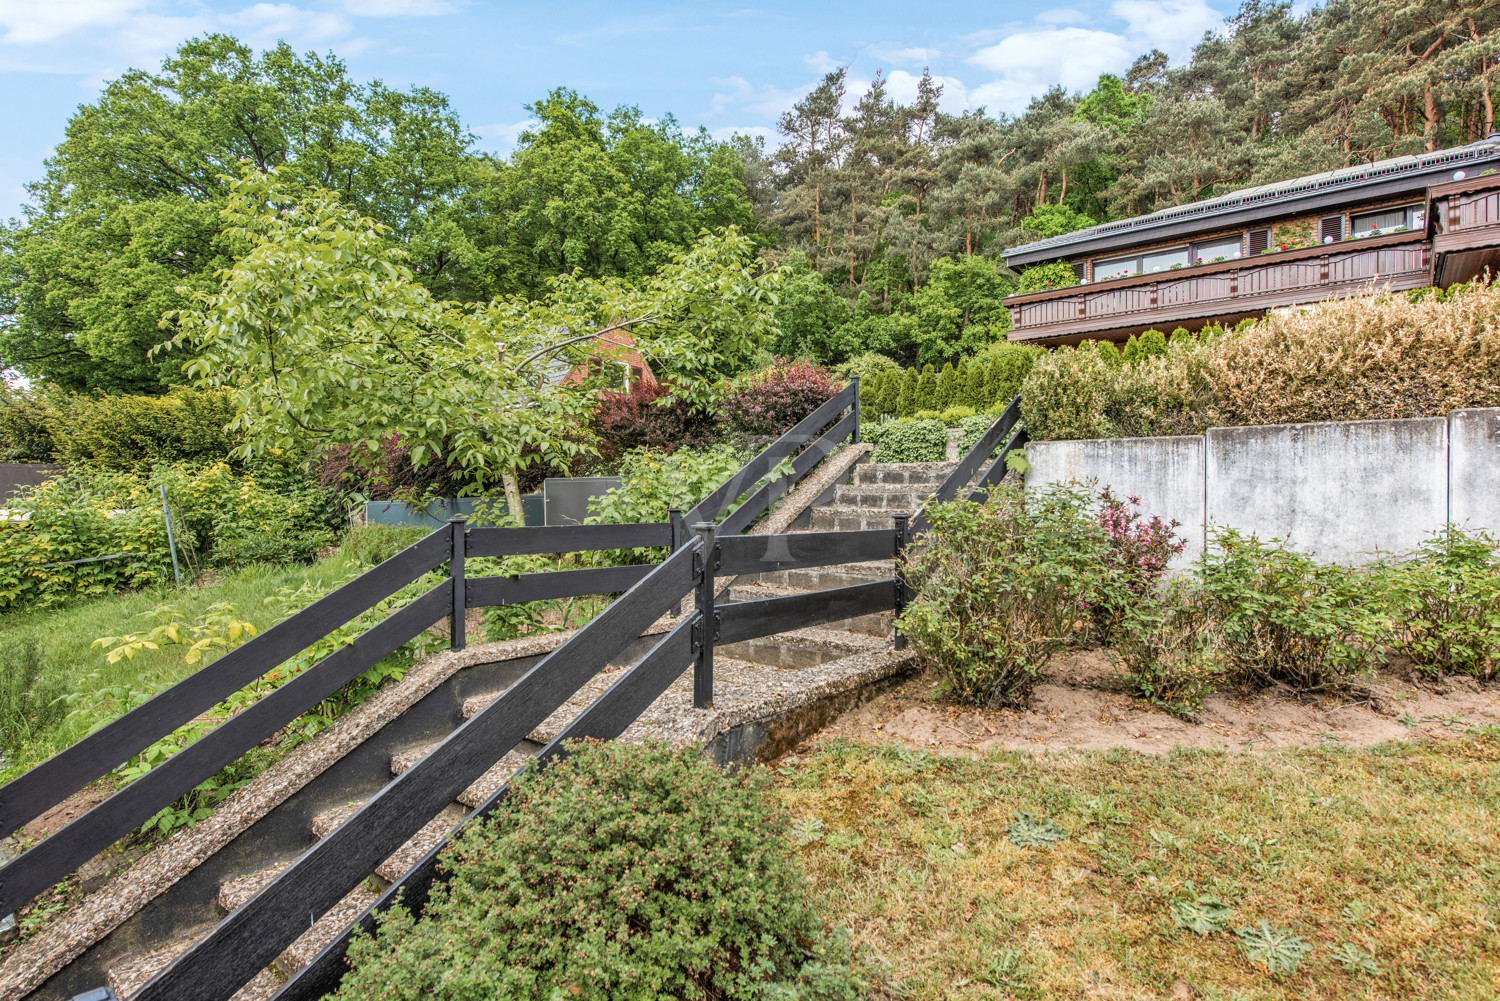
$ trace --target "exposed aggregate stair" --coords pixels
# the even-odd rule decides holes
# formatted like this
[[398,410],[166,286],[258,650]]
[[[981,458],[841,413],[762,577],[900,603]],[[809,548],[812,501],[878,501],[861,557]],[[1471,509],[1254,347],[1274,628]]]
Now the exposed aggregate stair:
[[[366,909],[378,895],[451,832],[467,812],[479,806],[531,759],[532,752],[512,750],[403,846],[381,863],[368,879],[317,920],[266,969],[234,995],[234,1001],[264,1001]],[[715,658],[715,705],[734,703],[736,690],[765,689],[768,670],[794,688],[798,673],[840,657],[888,649],[893,617],[889,611],[720,647]],[[803,531],[894,529],[893,514],[914,514],[950,471],[953,463],[865,464],[856,465],[852,482],[835,487],[830,502],[813,506]],[[883,560],[739,576],[720,597],[720,602],[749,601],[856,585],[891,577],[894,561]],[[126,958],[109,966],[108,982],[122,1001],[127,999],[213,926],[206,925],[166,947]],[[554,738],[619,676],[617,668],[598,675],[527,736],[534,748]],[[217,901],[224,915],[232,912],[269,884],[292,863],[290,859],[222,882]],[[691,704],[692,671],[687,671],[621,738],[632,740],[651,734],[654,720],[682,714]],[[321,839],[347,820],[364,804],[362,799],[325,810],[312,817],[312,834]],[[391,776],[399,776],[431,752],[436,742],[399,751],[390,756]],[[500,690],[466,698],[462,716],[469,719],[500,696]]]

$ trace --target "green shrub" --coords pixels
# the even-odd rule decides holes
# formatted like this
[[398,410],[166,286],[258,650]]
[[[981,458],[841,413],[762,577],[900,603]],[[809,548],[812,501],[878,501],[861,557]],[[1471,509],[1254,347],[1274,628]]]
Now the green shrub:
[[866,427],[862,433],[864,440],[876,446],[870,458],[875,462],[935,462],[944,460],[946,443],[946,423],[940,419],[911,417],[882,422]]
[[919,377],[915,368],[909,368],[902,380],[898,396],[898,403],[895,415],[901,417],[908,417],[915,413],[918,408],[918,397]]
[[227,391],[180,389],[163,396],[93,395],[7,390],[0,397],[0,453],[7,461],[60,462],[66,465],[144,474],[158,463],[227,461],[240,440],[225,429],[236,416]]
[[938,409],[937,381],[938,376],[932,364],[923,366],[916,389],[915,404],[917,410],[931,410]]
[[1490,679],[1500,664],[1500,560],[1496,540],[1482,532],[1467,533],[1449,524],[1407,558],[1378,566],[1377,571],[1385,586],[1386,610],[1393,624],[1391,647],[1429,674],[1461,674]]
[[829,932],[810,904],[807,880],[788,857],[785,821],[766,808],[749,769],[726,775],[694,749],[674,751],[661,744],[576,744],[569,759],[514,780],[509,797],[490,818],[467,827],[443,854],[449,880],[435,888],[420,920],[398,905],[379,918],[375,936],[357,936],[349,951],[350,970],[334,997],[372,1001],[505,998],[520,1001],[635,999],[856,999],[869,990],[853,970],[846,937]]
[[1159,707],[1177,715],[1187,715],[1196,710],[1223,672],[1221,646],[1210,602],[1193,581],[1177,579],[1126,604],[1114,636],[1114,647],[1128,671],[1128,679],[1137,693]]
[[1088,512],[1089,496],[1074,487],[1059,486],[1028,493],[1012,486],[995,490],[984,505],[961,501],[929,507],[930,534],[908,560],[906,575],[919,594],[900,619],[901,630],[954,699],[976,705],[1009,705],[1025,701],[1047,661],[1059,650],[1077,641],[1076,625],[1088,605],[1100,600],[1109,583],[1104,571],[1108,544],[1103,528]]
[[1228,529],[1213,532],[1202,562],[1203,585],[1223,635],[1226,667],[1237,679],[1254,683],[1279,683],[1301,693],[1346,687],[1357,675],[1371,671],[1379,660],[1381,640],[1389,634],[1389,621],[1372,598],[1373,585],[1367,572],[1317,562],[1314,557]]
[[673,507],[686,512],[741,468],[745,457],[731,445],[719,445],[704,449],[680,449],[670,454],[649,450],[639,450],[624,455],[620,469],[621,485],[591,500],[589,522],[594,523],[658,523],[666,521]]

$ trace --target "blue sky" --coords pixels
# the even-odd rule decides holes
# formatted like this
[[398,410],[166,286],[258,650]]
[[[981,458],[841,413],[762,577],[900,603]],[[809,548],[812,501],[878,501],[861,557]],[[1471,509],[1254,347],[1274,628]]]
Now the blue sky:
[[283,39],[301,51],[336,52],[359,79],[380,79],[393,86],[425,85],[444,91],[483,149],[507,153],[528,119],[523,106],[559,84],[576,88],[605,108],[634,103],[649,117],[673,112],[683,124],[726,136],[736,131],[773,135],[776,118],[832,67],[850,64],[854,90],[883,68],[898,98],[912,92],[925,65],[942,80],[946,111],[983,106],[993,112],[1015,112],[1053,83],[1084,90],[1104,71],[1123,72],[1136,55],[1154,46],[1183,61],[1202,34],[1238,6],[1237,0],[1080,0],[1052,3],[773,2],[751,7],[738,3],[506,3],[471,0],[0,0],[0,219],[17,215],[25,199],[24,184],[37,178],[77,104],[94,101],[102,84],[130,67],[153,68],[184,39],[212,31],[228,32],[261,48]]

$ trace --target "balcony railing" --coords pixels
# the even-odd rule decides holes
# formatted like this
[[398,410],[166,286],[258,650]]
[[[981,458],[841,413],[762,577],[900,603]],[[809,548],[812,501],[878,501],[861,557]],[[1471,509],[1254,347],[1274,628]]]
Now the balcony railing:
[[[1500,173],[1433,186],[1429,191],[1433,202],[1432,214],[1437,230],[1433,240],[1433,253],[1440,256],[1467,252],[1500,245]],[[1490,263],[1487,256],[1474,261],[1470,265]]]
[[1166,330],[1197,321],[1233,320],[1262,313],[1269,308],[1313,302],[1374,285],[1400,290],[1431,284],[1431,252],[1424,233],[1415,231],[1390,234],[1163,272],[1006,298],[1012,316],[1011,341],[1043,340],[1099,333],[1121,336],[1153,327]]

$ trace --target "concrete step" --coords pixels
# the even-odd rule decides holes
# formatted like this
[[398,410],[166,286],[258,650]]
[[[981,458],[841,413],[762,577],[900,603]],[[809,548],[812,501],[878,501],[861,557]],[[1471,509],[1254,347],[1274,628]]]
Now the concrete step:
[[722,657],[779,670],[802,670],[855,654],[887,649],[885,639],[841,630],[812,627],[715,647],[716,662]]
[[889,484],[903,484],[937,486],[957,463],[949,462],[931,463],[862,463],[856,466],[854,483],[858,485]]
[[[459,805],[452,804],[377,867],[376,875],[389,882],[395,882],[460,823],[468,812]],[[354,814],[362,804],[350,803],[320,813],[313,818],[312,827],[314,834],[321,839]]]
[[903,484],[844,484],[836,487],[831,506],[840,507],[853,507],[911,513],[919,508],[923,500],[935,490],[937,484],[914,486]]
[[274,962],[275,969],[284,977],[290,977],[308,963],[351,924],[378,899],[378,894],[362,885],[349,893],[282,952]]
[[[517,772],[533,759],[531,755],[521,751],[512,750],[506,754],[489,770],[460,794],[457,801],[471,810],[480,806]],[[391,762],[392,774],[400,775],[419,761],[437,745],[430,744],[393,755]],[[470,708],[467,701],[464,709]],[[497,696],[487,696],[492,700]]]
[[840,531],[855,531],[881,529],[894,530],[893,514],[900,512],[887,509],[873,509],[857,507],[825,506],[813,508],[809,531],[815,532]]
[[[110,966],[107,975],[107,984],[121,1001],[128,1001],[156,974],[189,948],[197,938],[211,929],[211,925],[205,927],[197,934],[156,950],[127,958]],[[232,1001],[268,1001],[284,982],[274,971],[267,969],[262,971],[232,996]]]

